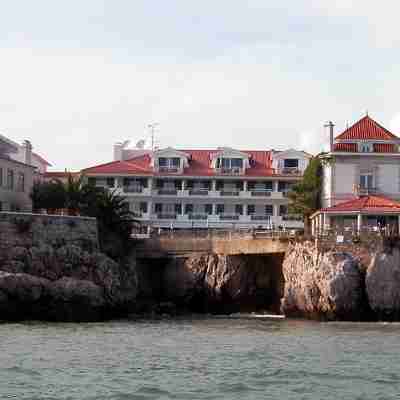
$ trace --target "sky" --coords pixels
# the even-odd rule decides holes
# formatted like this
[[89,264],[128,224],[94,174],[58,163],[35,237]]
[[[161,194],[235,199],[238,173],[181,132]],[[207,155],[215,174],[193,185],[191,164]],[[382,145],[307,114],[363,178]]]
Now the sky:
[[296,148],[316,153],[326,146],[328,133],[323,126],[329,119],[335,123],[337,134],[366,114],[400,135],[400,25],[398,21],[400,1],[389,0],[194,0],[0,0],[0,132],[16,141],[31,140],[35,150],[53,164],[53,170],[74,170],[112,161],[112,143],[129,139],[134,143],[149,136],[148,124],[157,122],[156,135],[159,147],[194,148],[211,148],[226,146],[242,149],[277,149]]

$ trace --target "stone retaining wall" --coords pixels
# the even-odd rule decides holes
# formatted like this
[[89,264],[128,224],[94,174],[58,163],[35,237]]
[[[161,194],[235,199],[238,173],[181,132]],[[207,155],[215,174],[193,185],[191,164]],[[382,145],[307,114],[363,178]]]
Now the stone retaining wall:
[[83,248],[92,249],[98,249],[98,233],[96,218],[49,215],[25,213],[0,212],[0,255],[13,247],[18,246],[27,248],[44,244],[53,245],[57,247],[68,244],[76,244]]

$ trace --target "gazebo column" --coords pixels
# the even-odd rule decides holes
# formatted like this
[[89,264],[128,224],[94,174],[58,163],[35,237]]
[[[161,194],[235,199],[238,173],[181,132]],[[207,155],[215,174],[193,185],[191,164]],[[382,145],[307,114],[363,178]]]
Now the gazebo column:
[[360,212],[357,216],[357,232],[360,233],[361,233],[362,225],[362,215]]
[[400,215],[398,215],[398,235],[400,235]]
[[319,234],[321,235],[323,232],[323,215],[321,212],[319,215]]
[[325,220],[324,222],[326,227],[329,229],[331,228],[330,220],[330,216],[327,214],[325,214]]
[[[311,230],[312,236],[315,236],[315,222],[316,218],[315,217],[311,219]],[[400,222],[400,215],[399,217],[399,224]]]

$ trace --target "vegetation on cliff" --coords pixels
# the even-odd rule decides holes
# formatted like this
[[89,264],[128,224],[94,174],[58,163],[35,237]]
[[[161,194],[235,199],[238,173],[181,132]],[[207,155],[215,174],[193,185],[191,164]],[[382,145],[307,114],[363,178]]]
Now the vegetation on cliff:
[[301,214],[304,219],[305,232],[310,233],[309,217],[317,210],[321,207],[322,170],[322,163],[320,157],[316,156],[311,159],[304,173],[303,178],[298,184],[294,185],[291,191],[288,195],[291,202],[289,205],[289,212],[295,214]]
[[36,182],[33,187],[31,194],[34,210],[46,209],[50,213],[62,209],[66,210],[69,215],[77,215],[95,217],[98,222],[100,247],[103,252],[115,259],[119,259],[129,251],[130,236],[133,226],[136,222],[133,217],[133,213],[129,211],[129,205],[122,197],[115,193],[102,188],[96,187],[87,183],[84,177],[75,178],[71,175],[69,175],[67,182],[63,183],[57,180],[49,182]]

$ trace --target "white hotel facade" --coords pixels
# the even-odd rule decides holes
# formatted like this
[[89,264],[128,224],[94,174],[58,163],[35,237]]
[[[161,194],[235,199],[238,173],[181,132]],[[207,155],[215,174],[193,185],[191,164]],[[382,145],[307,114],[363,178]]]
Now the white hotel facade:
[[82,170],[82,172],[92,184],[115,190],[128,201],[130,209],[143,224],[155,227],[194,228],[220,228],[283,227],[291,229],[302,228],[303,224],[301,217],[289,215],[287,194],[291,187],[300,180],[311,156],[305,152],[293,150],[281,151],[243,151],[230,148],[220,148],[213,150],[180,150],[169,148],[153,151],[139,148],[129,149],[118,143],[114,147],[114,161]]

